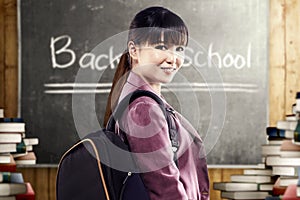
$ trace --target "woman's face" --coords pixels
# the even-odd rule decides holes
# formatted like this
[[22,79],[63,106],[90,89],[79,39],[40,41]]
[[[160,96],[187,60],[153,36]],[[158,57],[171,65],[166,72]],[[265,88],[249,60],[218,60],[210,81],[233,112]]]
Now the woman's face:
[[151,85],[156,84],[167,83],[171,82],[174,76],[181,67],[184,61],[184,54],[185,46],[169,44],[165,44],[162,37],[162,42],[155,44],[151,45],[147,44],[137,47],[137,53],[134,62],[132,70],[143,78]]

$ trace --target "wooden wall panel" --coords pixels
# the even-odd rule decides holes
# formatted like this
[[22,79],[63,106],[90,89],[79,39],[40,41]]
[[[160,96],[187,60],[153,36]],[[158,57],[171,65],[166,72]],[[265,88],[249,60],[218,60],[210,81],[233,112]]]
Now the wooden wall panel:
[[56,198],[56,192],[55,194],[56,188],[56,181],[57,169],[55,168],[50,168],[49,171],[49,200],[55,200]]
[[211,189],[213,188],[213,182],[221,182],[222,180],[222,169],[209,169],[210,186],[210,198],[213,199],[220,199],[220,191],[215,190]]
[[49,172],[49,168],[39,168],[41,169],[37,169],[35,175],[35,183],[36,199],[39,200],[49,200],[49,192],[50,194],[49,185],[49,179],[50,181]]
[[4,14],[5,14],[4,4],[4,0],[0,0],[0,108],[4,108],[4,90],[5,86],[4,81],[4,67],[5,49],[4,40],[5,30],[4,26],[5,20]]
[[17,5],[16,0],[4,0],[4,4],[5,26],[4,30],[5,34],[4,43],[5,50],[4,55],[5,56],[4,61],[5,70],[4,77],[5,75],[4,82],[5,88],[4,99],[5,117],[13,117],[17,116],[18,110],[17,112],[18,106],[18,54],[17,47],[18,49],[17,34]]
[[285,28],[286,32],[286,42],[285,40],[286,46],[286,71],[287,71],[285,88],[286,86],[286,112],[291,113],[291,108],[293,103],[295,103],[295,98],[297,91],[300,91],[300,82],[299,84],[300,76],[300,0],[287,0],[286,3],[286,24]]
[[286,77],[285,64],[286,60],[285,55],[285,0],[271,0],[269,10],[269,35],[270,33],[269,40],[269,125],[272,126],[276,125],[278,119],[284,119],[285,113],[286,113],[285,108],[286,101],[285,98],[285,81]]

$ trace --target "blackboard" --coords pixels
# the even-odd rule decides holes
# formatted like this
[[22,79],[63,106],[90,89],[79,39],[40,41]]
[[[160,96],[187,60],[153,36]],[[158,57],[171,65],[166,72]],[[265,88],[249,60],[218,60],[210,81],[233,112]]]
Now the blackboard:
[[163,95],[177,110],[187,117],[197,129],[204,140],[209,164],[255,164],[261,161],[261,144],[266,143],[265,128],[267,124],[268,98],[268,4],[267,0],[238,1],[234,0],[190,0],[180,1],[166,0],[162,1],[96,0],[19,0],[18,5],[19,12],[20,92],[20,114],[26,122],[26,136],[31,137],[39,137],[40,143],[35,149],[39,163],[56,164],[62,155],[69,147],[86,134],[101,128],[107,98],[118,57],[125,49],[128,26],[135,13],[148,6],[159,5],[165,6],[181,16],[188,25],[190,34],[189,46],[186,51],[185,65],[172,83],[164,86]]

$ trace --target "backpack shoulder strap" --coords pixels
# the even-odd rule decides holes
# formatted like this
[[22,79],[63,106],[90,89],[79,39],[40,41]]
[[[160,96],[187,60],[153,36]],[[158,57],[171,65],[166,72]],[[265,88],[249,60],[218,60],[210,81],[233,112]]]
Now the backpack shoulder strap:
[[179,142],[177,129],[174,120],[173,116],[175,111],[171,108],[167,108],[165,104],[162,100],[160,100],[162,99],[152,92],[145,90],[137,90],[129,94],[124,98],[121,101],[117,106],[115,110],[111,116],[108,122],[107,129],[113,132],[115,131],[115,127],[116,121],[120,119],[126,108],[135,100],[140,97],[145,96],[149,97],[156,101],[160,107],[166,119],[169,129],[169,136],[172,146],[172,150],[174,154],[174,161],[178,167],[177,158],[177,153],[179,146]]

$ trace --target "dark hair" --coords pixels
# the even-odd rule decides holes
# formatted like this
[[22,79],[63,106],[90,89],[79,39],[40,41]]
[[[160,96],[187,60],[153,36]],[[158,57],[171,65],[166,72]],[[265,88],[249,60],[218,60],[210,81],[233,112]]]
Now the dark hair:
[[[128,38],[128,42],[133,41],[137,45],[141,45],[147,43],[151,45],[159,43],[161,39],[162,33],[164,36],[164,43],[174,44],[179,45],[187,45],[188,41],[188,30],[185,24],[181,18],[177,15],[171,11],[165,8],[161,7],[150,7],[143,10],[136,14],[130,25],[129,29]],[[130,60],[130,56],[127,49],[122,55],[114,76],[111,91],[108,98],[104,120],[104,126],[106,126],[110,116],[118,101],[120,94],[125,83],[127,79],[129,72],[131,68]]]

